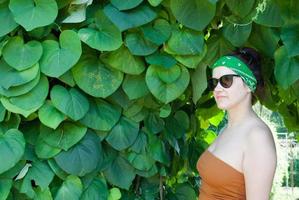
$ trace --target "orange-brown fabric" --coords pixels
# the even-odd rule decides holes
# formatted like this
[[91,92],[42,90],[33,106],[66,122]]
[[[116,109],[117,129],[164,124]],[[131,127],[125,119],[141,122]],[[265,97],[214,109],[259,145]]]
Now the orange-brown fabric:
[[207,150],[206,150],[199,159],[197,163],[197,168],[201,177],[202,184],[200,189],[199,200],[246,200],[245,187],[245,182],[243,173],[238,171],[217,157]]

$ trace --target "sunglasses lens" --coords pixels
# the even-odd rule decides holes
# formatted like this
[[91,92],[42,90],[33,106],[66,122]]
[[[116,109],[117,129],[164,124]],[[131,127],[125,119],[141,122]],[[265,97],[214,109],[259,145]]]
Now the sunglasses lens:
[[225,75],[220,78],[220,83],[224,88],[228,88],[231,87],[231,86],[233,82],[233,76],[231,75]]
[[221,79],[212,78],[208,80],[208,86],[209,90],[213,91],[216,87],[218,83],[218,80],[223,88],[227,88],[231,87],[231,86],[233,82],[233,77],[237,75],[225,75],[221,77],[219,78]]

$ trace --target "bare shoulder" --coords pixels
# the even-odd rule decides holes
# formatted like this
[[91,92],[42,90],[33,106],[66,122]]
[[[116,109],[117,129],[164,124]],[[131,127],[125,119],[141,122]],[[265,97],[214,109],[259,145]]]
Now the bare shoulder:
[[266,123],[259,119],[260,120],[256,120],[255,123],[252,123],[246,136],[246,149],[251,151],[253,149],[261,151],[268,151],[268,153],[272,153],[276,152],[275,144],[273,136],[271,130]]

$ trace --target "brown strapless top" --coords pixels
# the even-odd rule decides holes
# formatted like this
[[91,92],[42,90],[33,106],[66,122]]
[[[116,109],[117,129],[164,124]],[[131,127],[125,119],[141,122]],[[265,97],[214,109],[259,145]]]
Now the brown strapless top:
[[199,200],[246,200],[245,185],[244,175],[240,172],[214,155],[210,152],[207,149],[200,157],[197,163],[197,168],[201,177],[202,182],[199,196]]

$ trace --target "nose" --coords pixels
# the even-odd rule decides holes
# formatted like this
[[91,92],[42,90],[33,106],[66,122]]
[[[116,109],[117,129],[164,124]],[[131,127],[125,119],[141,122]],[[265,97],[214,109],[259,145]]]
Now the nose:
[[219,80],[215,88],[214,87],[214,91],[222,91],[224,89],[221,85]]

